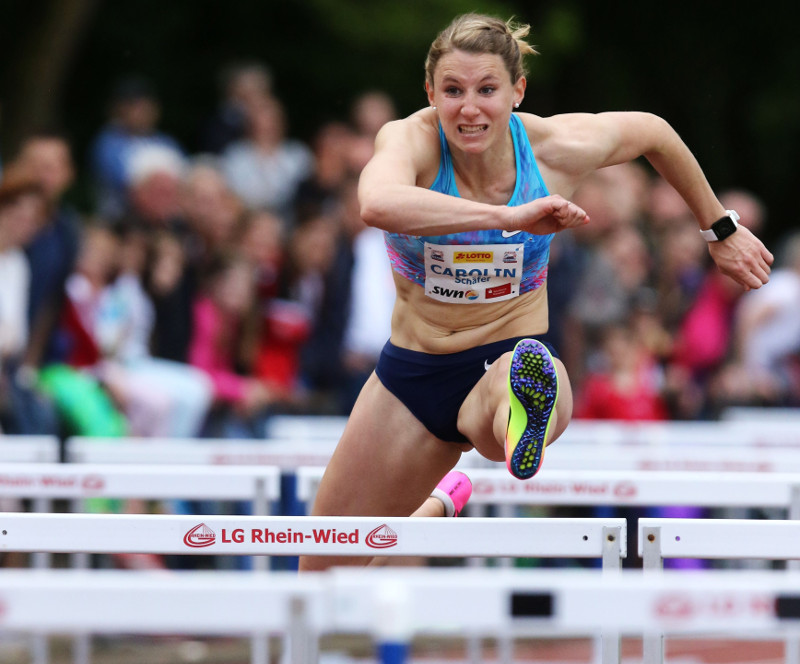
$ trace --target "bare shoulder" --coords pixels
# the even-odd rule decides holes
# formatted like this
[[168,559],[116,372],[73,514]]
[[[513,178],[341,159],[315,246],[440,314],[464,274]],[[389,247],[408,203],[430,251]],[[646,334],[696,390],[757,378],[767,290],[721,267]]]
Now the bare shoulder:
[[387,147],[391,149],[402,147],[414,149],[425,149],[438,144],[438,126],[434,112],[430,109],[423,109],[405,118],[391,121],[383,126],[376,137],[376,148],[380,149]]
[[425,108],[405,118],[392,121],[383,126],[376,138],[376,153],[387,159],[409,161],[413,163],[419,182],[430,178],[432,182],[440,160],[440,149],[438,120],[434,109]]
[[520,114],[523,124],[527,132],[532,145],[536,150],[537,158],[544,159],[562,154],[566,150],[575,149],[593,139],[601,129],[603,122],[603,114],[578,113],[567,113],[546,117],[529,114]]

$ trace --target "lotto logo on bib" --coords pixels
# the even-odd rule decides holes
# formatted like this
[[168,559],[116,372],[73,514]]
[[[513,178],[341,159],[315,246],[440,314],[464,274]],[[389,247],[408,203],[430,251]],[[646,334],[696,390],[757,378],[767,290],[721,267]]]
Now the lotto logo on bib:
[[462,264],[465,263],[494,263],[494,252],[488,251],[456,251],[453,255],[453,262]]

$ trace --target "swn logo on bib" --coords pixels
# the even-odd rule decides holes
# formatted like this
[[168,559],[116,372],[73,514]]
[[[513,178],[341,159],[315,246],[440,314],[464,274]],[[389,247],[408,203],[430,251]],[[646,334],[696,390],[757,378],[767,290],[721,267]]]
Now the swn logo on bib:
[[383,524],[373,530],[366,536],[365,541],[368,546],[372,548],[382,549],[392,547],[396,545],[398,541],[397,533],[391,529],[388,525]]
[[184,537],[183,540],[187,546],[195,548],[201,548],[210,546],[214,544],[216,540],[216,534],[203,523],[200,523],[187,532]]
[[461,290],[445,288],[435,285],[432,291],[434,294],[453,299],[461,299],[474,300],[478,298],[479,294],[474,290],[470,289],[465,291]]

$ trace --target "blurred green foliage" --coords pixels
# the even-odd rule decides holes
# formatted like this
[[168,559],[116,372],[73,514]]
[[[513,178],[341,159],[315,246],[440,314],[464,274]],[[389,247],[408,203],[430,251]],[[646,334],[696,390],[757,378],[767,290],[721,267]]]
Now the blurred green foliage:
[[[3,154],[8,158],[25,123],[24,76],[35,78],[36,62],[51,56],[65,58],[62,85],[54,88],[48,112],[72,135],[79,161],[83,165],[89,140],[105,120],[108,91],[120,76],[138,72],[154,79],[163,104],[163,128],[177,136],[190,152],[195,148],[200,128],[218,101],[218,71],[232,60],[257,59],[271,66],[277,92],[288,107],[291,133],[308,140],[323,119],[346,117],[351,100],[364,89],[382,89],[392,94],[402,115],[424,105],[423,64],[429,41],[455,14],[475,10],[532,23],[532,40],[542,55],[529,59],[529,88],[522,110],[547,115],[565,111],[648,110],[663,116],[679,131],[698,157],[714,187],[743,186],[760,194],[769,205],[773,235],[797,224],[792,216],[797,175],[792,163],[800,147],[800,43],[794,4],[765,1],[745,8],[715,1],[665,4],[625,0],[614,3],[579,0],[531,2],[527,0],[142,0],[0,0],[0,102],[6,122],[0,119]],[[38,37],[47,16],[86,3],[91,7],[71,53],[44,54]]]

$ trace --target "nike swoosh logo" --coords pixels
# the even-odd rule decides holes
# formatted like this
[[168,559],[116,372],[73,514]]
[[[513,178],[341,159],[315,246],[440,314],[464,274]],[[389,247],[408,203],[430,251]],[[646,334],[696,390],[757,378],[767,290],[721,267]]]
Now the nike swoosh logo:
[[488,360],[485,360],[484,363],[484,367],[485,371],[488,371],[491,366],[492,363],[489,363]]
[[521,232],[523,232],[521,230],[509,231],[503,230],[502,233],[502,237],[504,238],[508,238],[512,237]]

